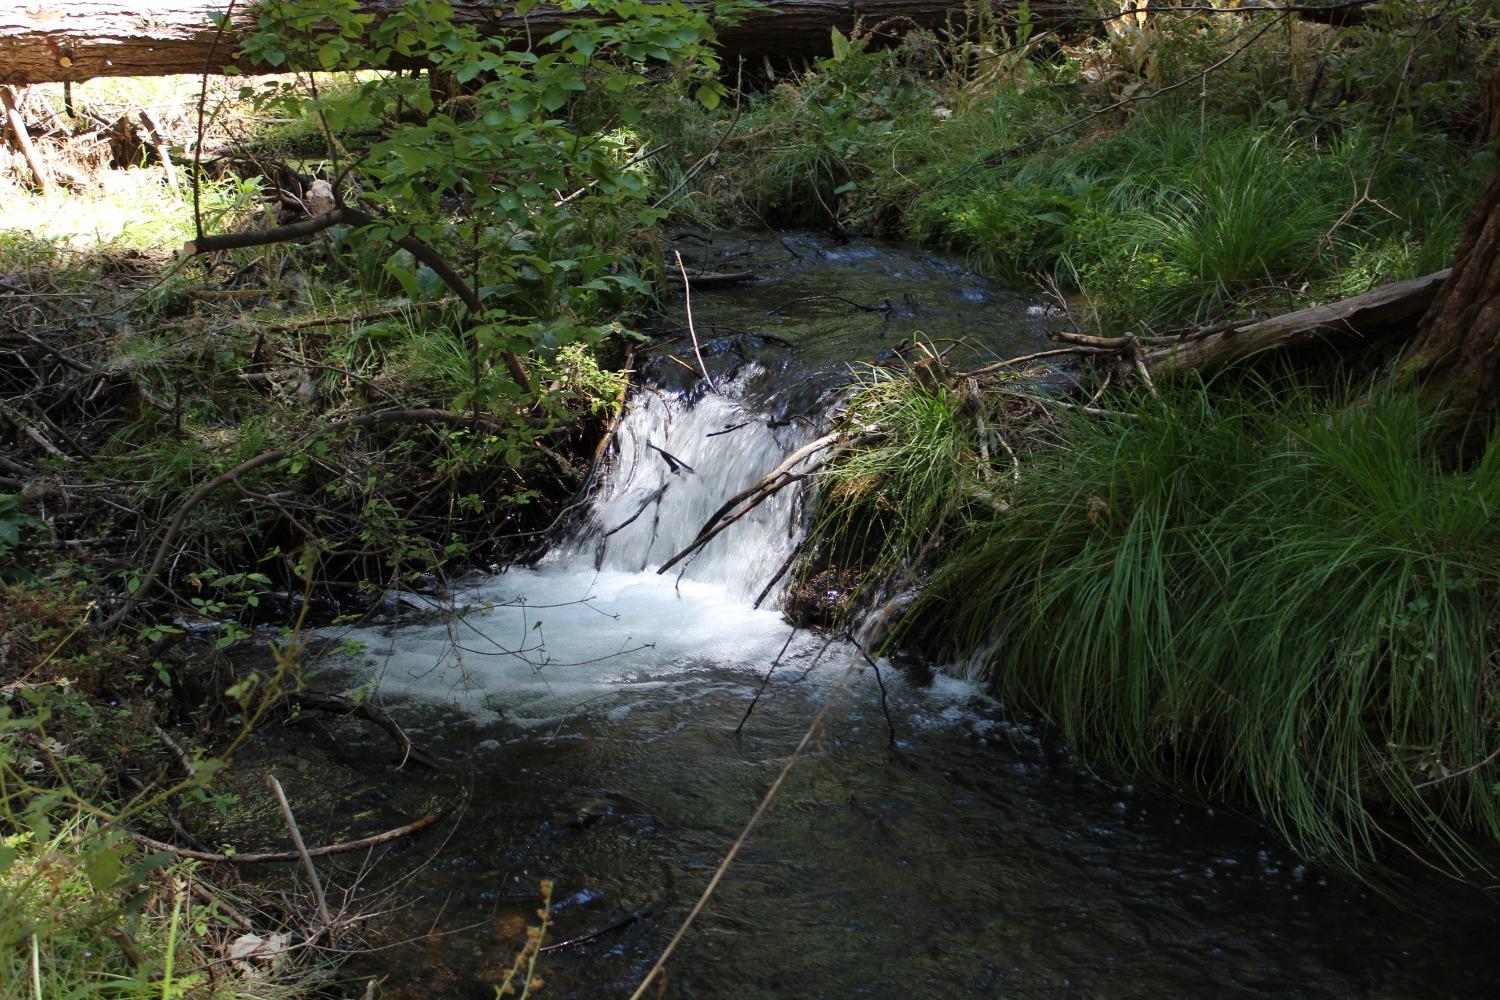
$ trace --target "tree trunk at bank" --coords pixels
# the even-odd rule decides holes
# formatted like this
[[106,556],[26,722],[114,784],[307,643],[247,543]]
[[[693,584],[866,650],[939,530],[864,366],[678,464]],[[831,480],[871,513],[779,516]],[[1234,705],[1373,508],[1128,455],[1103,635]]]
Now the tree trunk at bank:
[[1423,317],[1415,339],[1402,365],[1402,375],[1420,382],[1425,393],[1464,413],[1500,414],[1500,172],[1496,174],[1481,197],[1457,251],[1451,275]]
[[[0,83],[76,82],[99,76],[156,76],[184,73],[221,72],[233,59],[240,38],[257,19],[259,3],[236,3],[229,30],[218,41],[209,16],[227,10],[230,0],[115,0],[33,0],[24,3],[0,4]],[[965,0],[770,0],[764,9],[748,13],[739,25],[718,27],[722,48],[727,54],[782,59],[821,55],[829,50],[832,27],[847,33],[861,18],[867,28],[887,22],[887,30],[899,35],[914,26],[935,26],[964,17]],[[479,25],[487,31],[540,39],[568,23],[570,15],[543,4],[524,17],[514,13],[509,0],[477,0],[453,6],[456,23]],[[1044,21],[1081,10],[1076,0],[1032,0],[1033,17]],[[361,9],[377,16],[401,8],[404,0],[365,0]],[[711,6],[711,0],[685,0],[689,6]],[[1019,0],[1004,0],[997,6],[1014,10]],[[273,71],[270,67],[240,66],[247,71]]]

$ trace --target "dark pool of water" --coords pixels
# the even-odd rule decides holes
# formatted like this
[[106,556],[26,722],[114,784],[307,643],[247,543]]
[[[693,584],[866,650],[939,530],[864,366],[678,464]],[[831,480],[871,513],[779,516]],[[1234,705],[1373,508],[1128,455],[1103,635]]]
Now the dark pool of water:
[[[1009,720],[999,706],[950,681],[926,690],[889,677],[898,742],[891,750],[873,683],[864,677],[792,779],[670,967],[667,997],[787,998],[1032,997],[1493,997],[1496,910],[1478,897],[1427,882],[1406,888],[1406,907],[1320,872],[1232,813],[1122,789],[1084,773],[1065,751]],[[350,725],[307,722],[259,741],[240,766],[275,763],[309,828],[365,833],[442,804],[463,812],[379,863],[373,887],[423,859],[426,865],[398,892],[404,908],[373,922],[371,944],[415,941],[353,960],[350,974],[381,976],[385,997],[490,997],[536,908],[539,879],[556,880],[554,942],[582,935],[636,913],[640,918],[589,943],[542,957],[547,997],[627,997],[692,903],[806,726],[833,677],[825,671],[799,683],[797,667],[784,672],[740,736],[733,732],[759,680],[751,672],[705,667],[633,690],[628,683],[602,695],[595,708],[540,728],[410,703],[395,709],[454,764],[440,774],[389,769],[394,754],[378,735]]]

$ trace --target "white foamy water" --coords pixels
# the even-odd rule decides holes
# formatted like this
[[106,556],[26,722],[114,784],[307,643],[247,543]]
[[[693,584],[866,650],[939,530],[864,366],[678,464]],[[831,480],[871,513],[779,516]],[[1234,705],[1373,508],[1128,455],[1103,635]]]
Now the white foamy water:
[[[707,394],[697,401],[651,389],[636,393],[616,433],[616,458],[595,501],[587,527],[578,538],[553,550],[546,563],[650,573],[690,544],[708,519],[730,498],[771,471],[794,450],[812,438],[809,429],[792,426],[771,429],[765,417],[746,410],[735,396],[749,374],[737,384],[720,386],[722,394]],[[716,586],[751,602],[786,560],[802,533],[796,515],[797,489],[787,488],[715,538],[686,564],[669,572]]]
[[[661,575],[657,568],[691,542],[710,516],[728,499],[770,471],[811,437],[810,429],[770,428],[765,417],[742,407],[733,384],[696,400],[650,388],[635,393],[617,431],[615,452],[583,528],[554,548],[535,568],[515,568],[456,595],[456,613],[429,624],[358,630],[350,636],[366,645],[367,663],[385,693],[448,700],[474,713],[502,707],[507,718],[522,724],[546,724],[581,711],[622,711],[645,696],[658,704],[695,688],[677,682],[732,672],[751,678],[765,672],[793,632],[775,609],[776,588],[758,610],[752,603],[786,561],[802,535],[796,490],[790,487],[718,536],[693,558]],[[828,642],[804,633],[788,646],[782,659],[788,669],[806,670]],[[840,664],[848,659],[829,649],[823,659]]]
[[[746,601],[715,583],[615,570],[581,571],[569,564],[508,571],[459,596],[466,611],[435,623],[356,632],[384,693],[444,699],[473,712],[482,712],[494,697],[510,721],[543,725],[584,710],[609,712],[624,709],[617,696],[660,703],[680,682],[732,671],[749,679],[769,668],[792,631],[777,611],[752,609]],[[804,670],[826,641],[806,633],[798,637],[782,659],[789,669]]]

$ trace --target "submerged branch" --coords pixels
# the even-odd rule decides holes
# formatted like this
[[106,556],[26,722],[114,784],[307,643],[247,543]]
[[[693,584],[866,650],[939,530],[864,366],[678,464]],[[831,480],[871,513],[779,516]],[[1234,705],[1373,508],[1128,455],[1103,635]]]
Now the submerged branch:
[[[131,833],[131,839],[150,850],[168,853],[178,857],[214,863],[273,863],[299,861],[304,856],[297,851],[225,854],[181,848],[143,835]],[[306,849],[306,857],[318,857],[357,851],[382,845],[425,829],[438,821],[443,814],[433,813],[399,827],[364,838]]]

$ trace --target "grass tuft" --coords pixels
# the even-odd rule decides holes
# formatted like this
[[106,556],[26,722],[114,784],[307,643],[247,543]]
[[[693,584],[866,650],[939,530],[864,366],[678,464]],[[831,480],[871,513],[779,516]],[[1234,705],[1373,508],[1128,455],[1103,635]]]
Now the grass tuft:
[[1030,456],[1009,508],[974,524],[943,557],[925,596],[907,618],[903,636],[970,663],[1006,697],[1044,713],[1089,762],[1170,785],[1201,780],[1210,794],[1246,799],[1304,854],[1356,871],[1400,841],[1456,871],[1482,867],[1474,844],[1500,842],[1500,768],[1492,757],[1500,738],[1500,438],[1468,466],[1456,469],[1439,432],[1445,417],[1402,393],[1346,394],[1327,407],[1307,393],[1194,387],[1172,390],[1163,401],[1137,400],[1140,422],[1079,417],[1063,422],[1064,444]]

